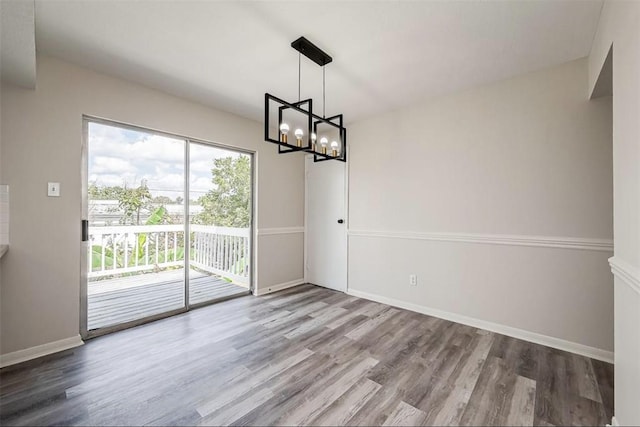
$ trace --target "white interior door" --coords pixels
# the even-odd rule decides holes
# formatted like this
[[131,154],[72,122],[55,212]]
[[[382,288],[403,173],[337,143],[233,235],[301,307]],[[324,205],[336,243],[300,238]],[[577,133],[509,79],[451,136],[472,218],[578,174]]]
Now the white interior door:
[[313,156],[307,156],[305,164],[306,172],[306,282],[344,292],[347,288],[347,240],[346,195],[346,163],[338,161],[328,161],[313,163]]

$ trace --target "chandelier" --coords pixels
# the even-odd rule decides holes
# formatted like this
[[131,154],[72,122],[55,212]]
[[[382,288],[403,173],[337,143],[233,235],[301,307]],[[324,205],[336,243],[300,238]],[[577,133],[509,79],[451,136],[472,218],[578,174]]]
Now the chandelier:
[[[331,57],[304,37],[300,37],[290,44],[298,53],[298,101],[291,103],[265,92],[265,119],[264,123],[265,141],[278,145],[278,152],[282,154],[296,152],[302,152],[314,154],[314,162],[333,160],[346,161],[346,130],[343,125],[343,114],[326,117],[325,112],[325,66],[333,61]],[[322,67],[323,75],[323,94],[322,117],[313,112],[313,99],[300,100],[300,82],[301,54]]]

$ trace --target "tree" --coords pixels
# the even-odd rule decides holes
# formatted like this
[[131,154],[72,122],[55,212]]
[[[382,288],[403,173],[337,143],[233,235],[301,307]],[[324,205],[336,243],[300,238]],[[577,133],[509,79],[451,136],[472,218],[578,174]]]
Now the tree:
[[118,198],[119,204],[119,208],[122,209],[124,214],[123,223],[126,224],[128,218],[133,225],[140,225],[140,216],[142,209],[146,207],[152,198],[151,194],[146,183],[146,180],[142,180],[140,186],[136,188],[128,188],[126,185]]
[[233,157],[217,158],[213,160],[212,181],[215,187],[204,195],[199,198],[198,202],[203,207],[203,211],[196,216],[195,221],[201,224],[242,228],[250,227],[251,175],[250,156]]
[[161,195],[162,196],[157,196],[152,199],[152,202],[156,204],[166,205],[168,204],[172,204],[173,202],[173,200],[167,196]]
[[94,200],[118,200],[123,192],[123,187],[117,186],[99,186],[94,183],[90,183],[88,189],[89,199]]

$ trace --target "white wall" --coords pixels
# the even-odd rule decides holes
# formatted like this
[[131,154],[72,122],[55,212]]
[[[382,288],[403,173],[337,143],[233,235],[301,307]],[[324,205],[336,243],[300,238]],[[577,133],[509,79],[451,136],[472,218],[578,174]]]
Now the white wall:
[[[349,288],[355,293],[417,307],[445,316],[482,325],[608,360],[613,349],[613,281],[606,262],[612,250],[612,195],[611,98],[587,100],[587,60],[581,59],[553,68],[427,102],[350,125]],[[408,275],[418,274],[418,287],[409,287]]]
[[614,215],[615,256],[610,260],[615,277],[615,415],[619,425],[640,425],[640,182],[640,1],[607,1],[603,7],[597,32],[589,59],[589,89],[591,94],[601,73],[609,73],[603,67],[609,50],[613,45],[613,139]]
[[[76,336],[79,330],[81,182],[82,114],[90,115],[257,151],[257,229],[303,227],[304,156],[278,156],[276,147],[263,141],[263,129],[261,124],[118,79],[110,77],[51,58],[38,56],[37,90],[28,90],[6,85],[2,89],[2,164],[0,182],[11,185],[11,247],[2,260],[1,281],[1,355]],[[259,290],[302,278],[302,233],[258,235],[257,284]],[[46,198],[46,181],[60,181],[62,197]]]

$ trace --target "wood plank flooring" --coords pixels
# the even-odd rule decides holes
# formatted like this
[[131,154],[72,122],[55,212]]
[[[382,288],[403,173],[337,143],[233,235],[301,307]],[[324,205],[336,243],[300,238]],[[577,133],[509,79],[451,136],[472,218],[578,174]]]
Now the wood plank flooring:
[[0,425],[458,425],[605,425],[611,418],[613,403],[613,365],[459,324],[379,304],[310,285],[306,285],[261,297],[240,297],[174,317],[91,340],[85,346],[0,370]]
[[[180,269],[107,280],[89,282],[88,291],[88,330],[95,329],[139,319],[184,307],[184,270]],[[249,292],[247,288],[231,283],[215,275],[208,275],[193,270],[189,271],[189,297],[191,305]]]

